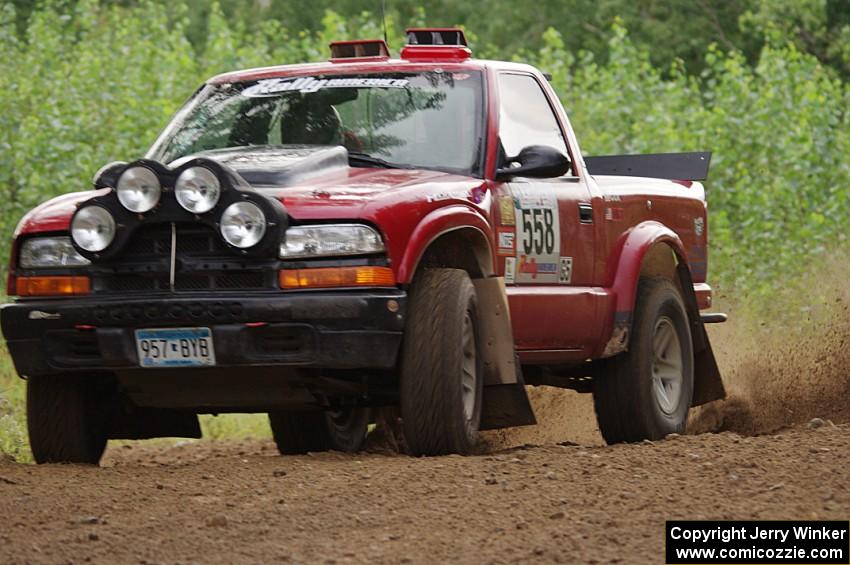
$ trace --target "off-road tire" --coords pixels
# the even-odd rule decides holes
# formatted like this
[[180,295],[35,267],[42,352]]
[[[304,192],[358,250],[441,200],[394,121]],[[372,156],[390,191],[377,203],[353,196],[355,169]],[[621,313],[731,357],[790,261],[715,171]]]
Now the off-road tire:
[[110,407],[103,402],[103,381],[95,376],[61,375],[32,376],[27,379],[27,419],[30,447],[36,463],[74,463],[98,465],[107,443]]
[[[417,275],[411,288],[407,324],[402,351],[400,393],[400,405],[404,437],[409,452],[413,455],[436,455],[452,453],[466,454],[471,452],[477,444],[482,405],[483,375],[479,341],[478,305],[475,289],[467,273],[456,269],[426,269]],[[474,365],[474,381],[470,384],[469,374],[464,372],[464,361],[468,369]],[[463,342],[471,329],[471,349],[474,359],[470,359],[469,341]],[[464,379],[467,385],[467,393],[464,397]]]
[[334,412],[325,412],[321,411],[301,412],[282,411],[269,413],[269,419],[274,439],[280,453],[286,455],[333,450],[347,452],[356,452],[361,450],[364,444],[370,418],[369,408],[348,408]]
[[[662,439],[670,433],[684,433],[693,393],[693,348],[688,317],[680,292],[674,283],[664,278],[645,278],[640,280],[628,351],[606,360],[604,368],[594,380],[593,400],[599,428],[607,444]],[[664,402],[654,388],[653,372],[656,358],[653,340],[659,328],[671,322],[681,353],[681,381],[679,399],[662,409]]]

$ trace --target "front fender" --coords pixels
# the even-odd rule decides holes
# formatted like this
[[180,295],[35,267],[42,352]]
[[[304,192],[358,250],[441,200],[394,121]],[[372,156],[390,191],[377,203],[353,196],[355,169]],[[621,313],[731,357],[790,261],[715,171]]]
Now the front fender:
[[414,229],[409,239],[396,274],[397,281],[402,284],[409,284],[425,251],[431,243],[444,234],[461,229],[472,229],[479,233],[487,245],[487,251],[491,273],[493,260],[492,253],[493,244],[490,235],[490,227],[486,219],[478,212],[470,207],[459,205],[450,205],[430,212],[422,219]]

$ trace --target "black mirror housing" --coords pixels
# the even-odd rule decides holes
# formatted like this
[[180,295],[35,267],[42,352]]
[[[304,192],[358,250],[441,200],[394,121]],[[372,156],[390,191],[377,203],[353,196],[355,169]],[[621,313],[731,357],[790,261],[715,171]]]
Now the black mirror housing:
[[497,169],[496,174],[496,180],[506,180],[517,176],[533,178],[553,178],[562,176],[569,171],[571,163],[568,157],[553,147],[541,145],[534,145],[523,148],[517,156],[507,159],[508,164],[519,163],[519,167],[508,167]]

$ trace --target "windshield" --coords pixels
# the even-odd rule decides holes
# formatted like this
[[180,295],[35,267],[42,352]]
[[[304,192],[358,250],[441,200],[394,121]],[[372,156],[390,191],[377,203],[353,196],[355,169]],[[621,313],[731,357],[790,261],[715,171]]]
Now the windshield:
[[374,157],[385,165],[443,170],[473,174],[478,173],[483,151],[483,97],[480,71],[453,72],[433,72],[302,76],[205,86],[176,116],[153,146],[148,156],[164,163],[198,152],[234,147],[277,145],[343,145],[352,153],[352,166],[373,166],[377,164],[361,157]]

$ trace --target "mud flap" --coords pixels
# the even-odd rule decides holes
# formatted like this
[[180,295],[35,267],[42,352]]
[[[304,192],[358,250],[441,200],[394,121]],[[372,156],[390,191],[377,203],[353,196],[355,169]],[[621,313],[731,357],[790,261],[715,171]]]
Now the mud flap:
[[518,359],[515,357],[516,370],[515,375],[516,383],[484,386],[483,391],[483,401],[481,419],[479,430],[487,430],[538,424],[525,388],[524,380]]
[[487,430],[537,424],[537,422],[523,383],[508,384],[485,386],[483,390],[483,403],[479,430]]
[[694,354],[694,385],[692,406],[699,406],[715,400],[725,399],[726,394],[717,363],[708,337],[703,328],[704,336],[704,348]]
[[481,348],[485,372],[480,429],[484,430],[537,424],[524,384],[518,359],[515,353],[509,308],[503,277],[492,277],[473,280],[479,304],[479,320]]
[[473,280],[479,305],[480,348],[483,359],[485,375],[484,387],[503,384],[516,384],[518,374],[509,309],[503,277],[492,277]]
[[[695,294],[687,291],[683,296],[690,321],[694,347],[694,370],[693,397],[691,406],[698,406],[716,400],[725,398],[726,394],[719,369],[709,339],[706,329],[698,308]],[[693,285],[689,270],[684,262],[679,262],[677,266],[678,275],[683,288],[693,289]]]

